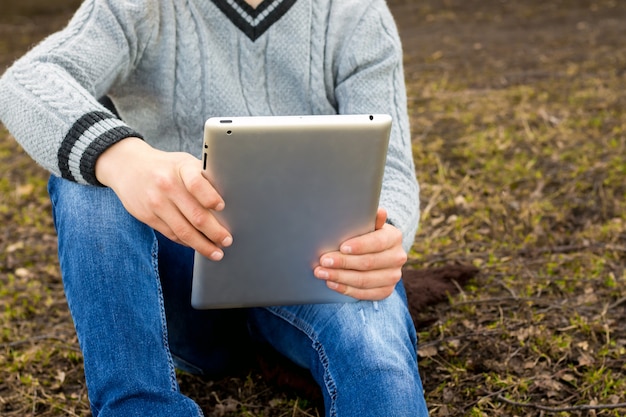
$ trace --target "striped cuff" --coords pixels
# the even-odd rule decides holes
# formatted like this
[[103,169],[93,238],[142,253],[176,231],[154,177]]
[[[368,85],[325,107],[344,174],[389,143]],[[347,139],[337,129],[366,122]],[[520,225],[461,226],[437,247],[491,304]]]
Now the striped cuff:
[[75,122],[65,137],[58,151],[58,165],[62,177],[71,181],[99,186],[103,186],[97,179],[95,173],[95,166],[97,158],[110,146],[127,137],[138,137],[143,139],[141,135],[129,127],[122,121],[109,113],[100,111],[96,111],[84,115]]

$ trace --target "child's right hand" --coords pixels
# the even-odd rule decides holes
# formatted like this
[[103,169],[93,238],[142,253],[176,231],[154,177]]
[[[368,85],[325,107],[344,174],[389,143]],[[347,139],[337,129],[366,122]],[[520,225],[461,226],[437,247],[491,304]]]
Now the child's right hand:
[[186,153],[180,152],[166,152],[155,149],[139,138],[127,138],[113,145],[100,156],[96,163],[96,176],[101,183],[112,188],[130,214],[174,241],[191,247],[210,259],[217,261],[222,259],[223,255],[222,247],[230,246],[232,239],[230,232],[213,216],[213,211],[223,210],[225,202],[207,179],[202,174],[201,161]]

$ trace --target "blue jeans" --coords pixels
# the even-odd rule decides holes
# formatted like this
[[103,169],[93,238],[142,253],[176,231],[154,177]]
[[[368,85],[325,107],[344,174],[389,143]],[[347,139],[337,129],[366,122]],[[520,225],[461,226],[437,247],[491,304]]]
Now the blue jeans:
[[266,308],[198,311],[190,307],[190,292],[193,251],[170,241],[130,215],[110,189],[81,185],[52,176],[48,185],[59,242],[59,258],[66,295],[84,358],[85,373],[92,412],[96,417],[117,416],[201,416],[202,412],[194,401],[180,393],[176,378],[175,367],[212,376],[224,375],[248,356],[252,338],[269,344],[297,364],[308,369],[322,389],[327,416],[428,416],[416,360],[416,336],[401,283],[392,296],[382,301],[339,304],[284,306]]

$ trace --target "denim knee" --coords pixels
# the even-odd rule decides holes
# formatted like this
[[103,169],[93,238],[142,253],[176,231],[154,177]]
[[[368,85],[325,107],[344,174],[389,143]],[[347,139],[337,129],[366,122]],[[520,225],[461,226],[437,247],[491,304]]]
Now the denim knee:
[[[118,232],[124,232],[130,227],[145,226],[138,222],[127,212],[114,192],[108,188],[79,184],[55,176],[51,176],[48,183],[48,190],[52,204],[54,221],[57,231],[71,233],[71,239],[79,241],[90,241],[96,239],[108,238]],[[59,238],[66,237],[60,234]]]
[[396,291],[389,298],[378,302],[362,301],[354,303],[271,307],[253,312],[252,326],[266,341],[295,362],[309,369],[324,393],[327,416],[370,415],[427,416],[417,363],[415,330],[401,291]]

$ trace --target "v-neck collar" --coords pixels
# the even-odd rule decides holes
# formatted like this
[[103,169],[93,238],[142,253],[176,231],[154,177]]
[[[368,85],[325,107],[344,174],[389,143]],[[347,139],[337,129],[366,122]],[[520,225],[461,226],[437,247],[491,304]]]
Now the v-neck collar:
[[296,0],[263,0],[256,9],[252,7],[243,0],[212,0],[215,5],[245,34],[253,41],[260,37],[265,31],[275,23],[295,4]]

